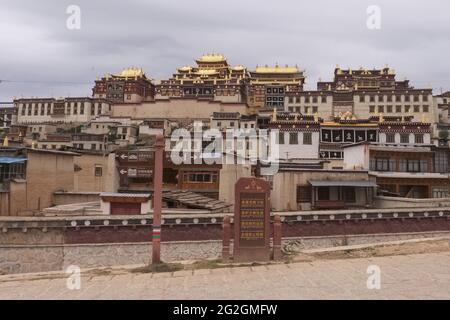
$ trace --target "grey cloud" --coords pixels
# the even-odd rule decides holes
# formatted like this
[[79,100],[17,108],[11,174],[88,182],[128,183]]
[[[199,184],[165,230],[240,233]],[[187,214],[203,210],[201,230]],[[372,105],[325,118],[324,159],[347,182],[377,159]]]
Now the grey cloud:
[[[204,0],[179,1],[171,0],[162,1],[130,0],[91,1],[85,0],[35,1],[3,0],[0,21],[2,45],[0,52],[0,78],[26,82],[0,83],[0,100],[10,100],[12,96],[39,96],[90,95],[93,82],[97,76],[133,65],[143,67],[150,76],[158,79],[169,77],[178,66],[194,63],[194,59],[204,53],[214,51],[224,53],[232,64],[242,64],[252,69],[258,64],[296,64],[307,71],[307,88],[314,88],[316,79],[331,80],[335,64],[356,69],[361,65],[369,68],[382,66],[387,63],[394,68],[401,77],[407,76],[417,87],[431,82],[434,88],[450,90],[450,66],[445,53],[450,51],[450,24],[446,16],[450,5],[447,1],[431,0],[424,2],[400,0],[396,1],[380,0],[375,1],[382,9],[382,30],[376,31],[366,29],[366,8],[375,3],[365,0],[317,0],[313,2],[286,0],[271,2],[252,0],[231,0],[224,2]],[[80,5],[82,12],[82,30],[70,31],[65,27],[67,16],[66,9],[69,4]]]

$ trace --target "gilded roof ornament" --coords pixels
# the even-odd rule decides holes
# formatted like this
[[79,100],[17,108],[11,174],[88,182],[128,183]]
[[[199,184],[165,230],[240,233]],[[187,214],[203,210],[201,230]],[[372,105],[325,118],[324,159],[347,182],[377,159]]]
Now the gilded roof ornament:
[[114,76],[121,77],[126,77],[133,78],[146,76],[142,68],[133,67],[129,67],[124,69],[119,73]]

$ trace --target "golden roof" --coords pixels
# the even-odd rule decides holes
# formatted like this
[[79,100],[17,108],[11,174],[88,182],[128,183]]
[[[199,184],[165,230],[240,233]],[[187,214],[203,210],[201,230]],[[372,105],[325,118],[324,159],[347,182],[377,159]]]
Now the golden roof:
[[197,61],[204,62],[219,62],[226,61],[226,59],[224,55],[220,54],[216,54],[212,53],[214,54],[208,54],[204,55],[197,60]]
[[241,71],[245,69],[242,65],[237,65],[232,68],[232,69],[237,71]]
[[142,69],[143,68],[130,67],[129,68],[123,69],[120,73],[115,75],[115,76],[122,77],[142,77],[146,75]]
[[267,66],[261,67],[263,66],[257,66],[255,72],[258,73],[297,73],[300,71],[297,66],[293,67],[290,67],[286,65],[285,67],[280,67],[277,63],[274,67],[270,67],[266,65]]
[[177,68],[181,71],[188,71],[192,69],[192,67],[190,66],[184,66],[180,68]]

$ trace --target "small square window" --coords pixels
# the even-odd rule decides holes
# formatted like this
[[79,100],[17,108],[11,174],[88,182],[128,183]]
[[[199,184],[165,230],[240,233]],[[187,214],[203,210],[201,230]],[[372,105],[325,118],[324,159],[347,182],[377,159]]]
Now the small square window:
[[418,144],[422,144],[424,143],[424,139],[423,134],[415,134],[415,143]]
[[312,145],[312,133],[310,132],[306,132],[304,133],[303,134],[303,144],[306,145]]
[[296,132],[291,132],[289,136],[289,144],[298,144],[298,133]]
[[95,169],[95,176],[102,176],[102,167],[100,166],[96,166]]
[[387,133],[386,136],[386,142],[389,143],[395,143],[395,134],[393,133]]
[[400,142],[403,143],[409,143],[409,134],[401,134],[400,137]]

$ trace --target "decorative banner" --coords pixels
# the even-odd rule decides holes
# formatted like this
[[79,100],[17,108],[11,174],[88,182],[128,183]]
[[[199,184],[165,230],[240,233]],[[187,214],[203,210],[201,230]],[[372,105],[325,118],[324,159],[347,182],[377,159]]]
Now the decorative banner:
[[332,141],[335,142],[342,142],[343,140],[343,135],[342,130],[333,130],[332,133]]
[[356,131],[356,142],[361,142],[366,141],[366,132],[364,131]]
[[377,131],[375,130],[368,130],[367,133],[367,141],[372,142],[376,142],[377,140]]
[[320,158],[324,159],[329,158],[329,152],[327,151],[320,151]]
[[344,142],[355,142],[355,131],[353,130],[344,130]]
[[331,142],[331,130],[322,130],[322,133],[321,138],[323,142]]

